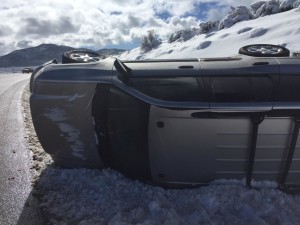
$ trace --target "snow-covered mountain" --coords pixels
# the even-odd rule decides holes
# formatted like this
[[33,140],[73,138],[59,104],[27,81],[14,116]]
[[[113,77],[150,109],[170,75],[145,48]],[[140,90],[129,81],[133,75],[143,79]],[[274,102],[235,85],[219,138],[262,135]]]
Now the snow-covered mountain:
[[232,26],[231,27],[208,33],[196,35],[188,40],[184,41],[181,39],[171,43],[164,41],[162,44],[148,52],[143,52],[139,47],[130,51],[125,52],[118,57],[121,59],[129,59],[131,60],[173,58],[193,58],[230,56],[238,54],[238,50],[243,46],[251,44],[256,44],[260,43],[265,44],[274,44],[284,46],[291,50],[291,52],[300,52],[300,23],[300,9],[298,8],[292,10],[272,15],[269,15],[250,20],[237,23]]

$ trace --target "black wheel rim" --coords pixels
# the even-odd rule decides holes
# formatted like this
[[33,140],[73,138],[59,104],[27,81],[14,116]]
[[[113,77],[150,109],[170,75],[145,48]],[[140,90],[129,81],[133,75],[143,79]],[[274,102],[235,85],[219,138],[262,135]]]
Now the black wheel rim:
[[247,51],[253,53],[255,53],[263,55],[275,55],[280,54],[284,51],[283,50],[280,46],[264,45],[255,45],[247,47]]
[[89,53],[81,52],[83,53],[77,53],[75,52],[70,54],[70,58],[76,61],[81,62],[95,62],[100,60],[100,56],[99,56]]

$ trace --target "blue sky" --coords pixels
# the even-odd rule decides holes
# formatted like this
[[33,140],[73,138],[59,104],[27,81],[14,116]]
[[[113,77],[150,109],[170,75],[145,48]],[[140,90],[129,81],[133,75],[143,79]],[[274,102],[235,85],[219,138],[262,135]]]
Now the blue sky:
[[36,46],[43,43],[51,43],[76,47],[89,47],[94,49],[109,48],[119,48],[130,49],[139,46],[143,35],[146,35],[148,30],[154,30],[163,39],[167,39],[170,34],[179,30],[194,27],[198,27],[201,21],[220,19],[226,14],[231,5],[249,5],[256,0],[244,0],[240,1],[228,0],[144,0],[67,0],[63,1],[59,0],[1,0],[0,11],[1,15],[0,28],[0,56],[17,49]]

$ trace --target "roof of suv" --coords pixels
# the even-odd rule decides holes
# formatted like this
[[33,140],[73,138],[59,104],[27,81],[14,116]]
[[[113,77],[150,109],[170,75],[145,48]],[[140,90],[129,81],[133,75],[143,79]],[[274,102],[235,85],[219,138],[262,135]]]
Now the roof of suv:
[[238,55],[233,57],[208,58],[196,59],[186,59],[164,60],[126,61],[121,62],[129,69],[128,72],[130,76],[174,76],[213,75],[247,75],[251,74],[256,75],[266,75],[287,74],[300,74],[300,57],[254,57],[242,55]]

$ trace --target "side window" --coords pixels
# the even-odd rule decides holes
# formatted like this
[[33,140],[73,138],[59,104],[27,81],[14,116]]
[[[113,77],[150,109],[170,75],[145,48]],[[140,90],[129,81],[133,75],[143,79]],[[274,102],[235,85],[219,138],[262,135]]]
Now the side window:
[[252,83],[255,97],[255,100],[259,102],[264,102],[271,101],[271,99],[273,91],[274,82],[272,77],[268,76],[263,76],[259,77],[251,77],[250,79]]
[[288,76],[282,75],[280,79],[280,83],[279,88],[276,93],[276,101],[289,102],[300,102],[300,77],[298,76]]
[[131,78],[129,84],[133,88],[141,92],[146,95],[160,100],[180,102],[195,102],[204,101],[203,90],[202,85],[200,88],[196,77],[174,77],[172,78]]
[[213,94],[213,100],[216,102],[250,102],[255,100],[254,97],[254,93],[251,86],[250,80],[246,77],[212,77],[211,80],[211,86]]
[[213,101],[221,103],[230,102],[256,102],[269,101],[271,97],[273,84],[272,83],[272,79],[269,77],[252,77],[248,76],[240,77],[231,77],[228,76],[224,77],[211,77],[211,86],[213,97]]

